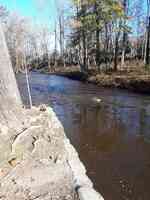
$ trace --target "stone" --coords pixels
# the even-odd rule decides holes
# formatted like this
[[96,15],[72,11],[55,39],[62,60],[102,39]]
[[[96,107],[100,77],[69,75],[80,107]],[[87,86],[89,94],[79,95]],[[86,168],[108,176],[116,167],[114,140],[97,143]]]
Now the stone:
[[102,196],[97,192],[93,189],[91,188],[86,187],[83,187],[79,188],[78,192],[80,200],[104,200]]
[[45,112],[47,109],[46,105],[42,104],[44,105],[40,105],[39,109],[41,112]]
[[45,140],[42,138],[38,140],[37,140],[34,145],[34,149],[32,153],[33,156],[40,159],[49,159],[49,157],[51,153],[50,149],[51,147],[50,148],[50,143]]
[[9,128],[7,126],[1,125],[0,126],[0,134],[4,136],[7,136],[8,134]]
[[1,135],[0,136],[0,167],[2,163],[8,160],[11,153],[11,142],[6,138]]
[[68,200],[68,196],[70,197],[69,200],[74,200],[74,194],[72,190],[71,178],[70,171],[69,167],[66,165],[58,165],[52,164],[50,163],[45,165],[44,163],[37,161],[32,160],[28,160],[23,162],[11,171],[11,173],[5,177],[1,183],[0,194],[0,196],[3,196],[2,200],[3,199],[11,200],[22,199],[22,200],[29,199],[40,199],[44,200],[49,199],[56,199],[58,198],[54,198],[59,196],[59,199],[63,199],[65,196]]

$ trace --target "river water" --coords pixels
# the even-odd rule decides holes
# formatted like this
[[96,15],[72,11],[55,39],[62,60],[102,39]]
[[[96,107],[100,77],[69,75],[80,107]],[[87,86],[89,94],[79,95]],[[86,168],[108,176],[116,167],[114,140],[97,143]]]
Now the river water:
[[[136,94],[123,90],[102,88],[89,84],[70,80],[66,78],[52,75],[47,75],[35,73],[30,73],[30,79],[31,91],[33,102],[36,106],[42,103],[52,106],[63,125],[66,133],[77,150],[88,171],[88,174],[94,183],[96,189],[104,196],[105,200],[150,200],[150,96]],[[24,75],[20,74],[18,78],[19,85],[23,100],[28,105],[27,89]],[[96,97],[102,99],[102,103],[98,104],[95,100]]]

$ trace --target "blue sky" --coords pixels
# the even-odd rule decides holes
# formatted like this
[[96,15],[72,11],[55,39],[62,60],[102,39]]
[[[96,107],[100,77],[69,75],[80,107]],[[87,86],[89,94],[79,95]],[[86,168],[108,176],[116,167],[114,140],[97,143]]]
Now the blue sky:
[[[31,17],[37,23],[38,23],[48,26],[52,30],[54,30],[55,22],[55,21],[57,14],[56,4],[59,4],[59,7],[62,7],[65,2],[66,5],[68,0],[0,0],[0,5],[6,6],[9,11],[13,11],[17,12],[22,16]],[[144,11],[146,11],[146,0],[142,0],[140,6],[142,6],[144,7]],[[134,0],[130,0],[130,4],[132,9],[132,4],[135,4],[136,1]],[[133,18],[132,22],[132,26],[136,27],[136,22]],[[69,15],[66,13],[69,13],[69,9],[66,9],[65,12],[66,15]]]
[[36,22],[37,23],[45,24],[50,26],[53,30],[54,26],[55,20],[57,13],[56,11],[55,0],[0,0],[0,5],[6,6],[9,11],[14,11],[19,13],[20,15],[29,17],[33,18]]

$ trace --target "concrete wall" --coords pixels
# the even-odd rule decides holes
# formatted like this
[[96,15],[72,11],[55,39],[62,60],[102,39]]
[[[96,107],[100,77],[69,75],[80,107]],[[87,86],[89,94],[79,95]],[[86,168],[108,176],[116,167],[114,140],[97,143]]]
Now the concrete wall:
[[[104,199],[101,194],[100,194],[93,188],[93,184],[92,182],[86,174],[86,169],[84,165],[79,158],[79,156],[76,150],[70,142],[68,138],[65,135],[64,140],[64,142],[65,148],[67,152],[67,156],[68,164],[72,172],[73,180],[74,184],[74,188],[77,192],[80,200],[104,200]],[[62,126],[61,122],[58,119],[56,115],[50,107],[49,109],[49,113],[53,113],[53,120],[57,122],[58,126]]]

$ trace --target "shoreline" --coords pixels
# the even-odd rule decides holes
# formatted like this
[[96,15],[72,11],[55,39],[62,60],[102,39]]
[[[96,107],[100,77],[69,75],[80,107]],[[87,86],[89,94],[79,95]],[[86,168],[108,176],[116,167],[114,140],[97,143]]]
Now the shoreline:
[[125,75],[124,76],[116,75],[110,76],[112,75],[105,75],[101,74],[103,75],[98,75],[89,77],[87,81],[89,83],[93,84],[106,88],[115,88],[124,89],[133,92],[141,94],[150,94],[150,75],[146,76],[140,75],[136,77],[135,76]]
[[134,75],[134,72],[124,74],[120,72],[116,73],[112,73],[108,74],[104,73],[99,74],[93,73],[88,74],[78,71],[70,71],[65,72],[52,72],[54,73],[46,72],[40,72],[45,74],[61,76],[68,78],[72,80],[75,80],[87,83],[92,83],[90,84],[96,85],[100,87],[107,88],[115,88],[124,89],[133,92],[143,94],[150,94],[150,74],[148,73],[142,73],[140,75],[140,72],[136,74],[136,72]]

